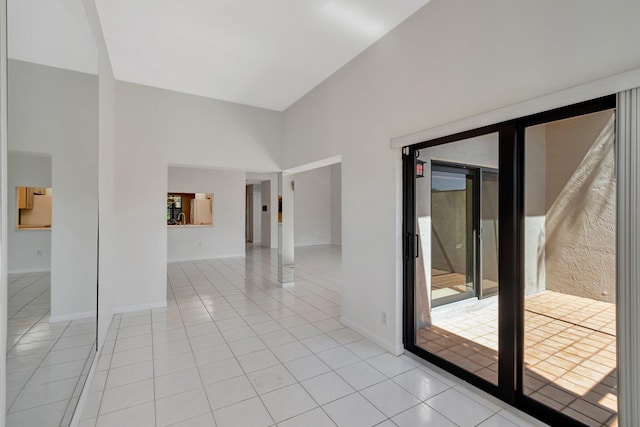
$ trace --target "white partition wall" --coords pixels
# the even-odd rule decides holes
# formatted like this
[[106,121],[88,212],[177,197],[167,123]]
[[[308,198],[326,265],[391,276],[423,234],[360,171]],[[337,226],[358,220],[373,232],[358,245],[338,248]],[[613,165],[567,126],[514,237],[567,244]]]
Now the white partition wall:
[[168,247],[167,256],[169,262],[230,257],[240,257],[245,255],[244,227],[245,203],[245,173],[241,172],[209,169],[168,166],[168,193],[213,193],[213,225],[209,226],[167,227],[167,243]]
[[[7,107],[7,38],[6,15],[7,9],[6,0],[0,0],[0,206],[3,206],[0,210],[0,312],[7,313],[7,284],[8,280],[7,271],[8,264],[7,259],[7,200]],[[6,410],[6,349],[7,325],[6,316],[0,316],[0,413],[4,414]],[[4,425],[3,421],[0,425]]]
[[290,173],[283,172],[278,174],[278,244],[278,278],[279,282],[282,287],[294,286],[294,252],[295,248],[294,239],[294,183],[293,179],[294,175]]

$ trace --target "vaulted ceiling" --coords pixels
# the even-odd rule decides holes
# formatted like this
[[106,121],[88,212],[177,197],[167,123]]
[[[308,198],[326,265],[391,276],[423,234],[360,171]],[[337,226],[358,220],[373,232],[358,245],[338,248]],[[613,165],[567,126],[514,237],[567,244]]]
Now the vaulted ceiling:
[[[180,1],[158,0],[95,0],[115,77],[119,80],[281,111],[285,109],[424,5],[429,0],[186,0]],[[84,72],[95,70],[96,56],[89,27],[85,19],[81,0],[9,0],[9,57]]]

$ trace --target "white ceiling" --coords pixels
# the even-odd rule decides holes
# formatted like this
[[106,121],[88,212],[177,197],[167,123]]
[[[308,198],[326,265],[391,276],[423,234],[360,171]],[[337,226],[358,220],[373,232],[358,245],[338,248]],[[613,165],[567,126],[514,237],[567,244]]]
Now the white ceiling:
[[[115,77],[119,80],[281,111],[285,109],[429,1],[424,0],[95,0]],[[86,72],[95,72],[97,61],[94,43],[81,0],[9,0],[9,56],[13,58]]]
[[97,74],[98,68],[98,53],[90,26],[86,16],[82,0],[7,0],[8,54],[9,58],[88,73]]

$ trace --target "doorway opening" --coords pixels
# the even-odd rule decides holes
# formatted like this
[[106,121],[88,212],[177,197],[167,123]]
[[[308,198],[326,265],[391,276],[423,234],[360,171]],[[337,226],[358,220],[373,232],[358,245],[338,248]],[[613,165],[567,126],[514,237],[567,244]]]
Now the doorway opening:
[[342,238],[341,191],[341,163],[332,164],[295,173],[293,177],[294,187],[293,219],[294,223],[295,276],[296,286],[307,283],[316,286],[319,292],[335,303],[340,304],[342,291],[341,278],[342,254],[341,250]]

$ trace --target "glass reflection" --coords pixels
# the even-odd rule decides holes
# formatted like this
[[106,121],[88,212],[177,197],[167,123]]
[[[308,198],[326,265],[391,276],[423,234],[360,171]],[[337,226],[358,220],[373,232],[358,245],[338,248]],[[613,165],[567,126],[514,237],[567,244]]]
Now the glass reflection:
[[498,283],[497,276],[498,254],[497,250],[498,164],[498,137],[496,133],[419,150],[418,160],[424,161],[424,179],[416,178],[416,215],[420,249],[416,260],[415,307],[417,320],[415,341],[418,346],[490,382],[497,384],[498,372]]
[[82,1],[23,2],[8,0],[8,150],[7,159],[8,189],[8,252],[7,363],[6,426],[46,425],[65,426],[70,423],[96,352],[98,190],[98,96],[97,53]]

